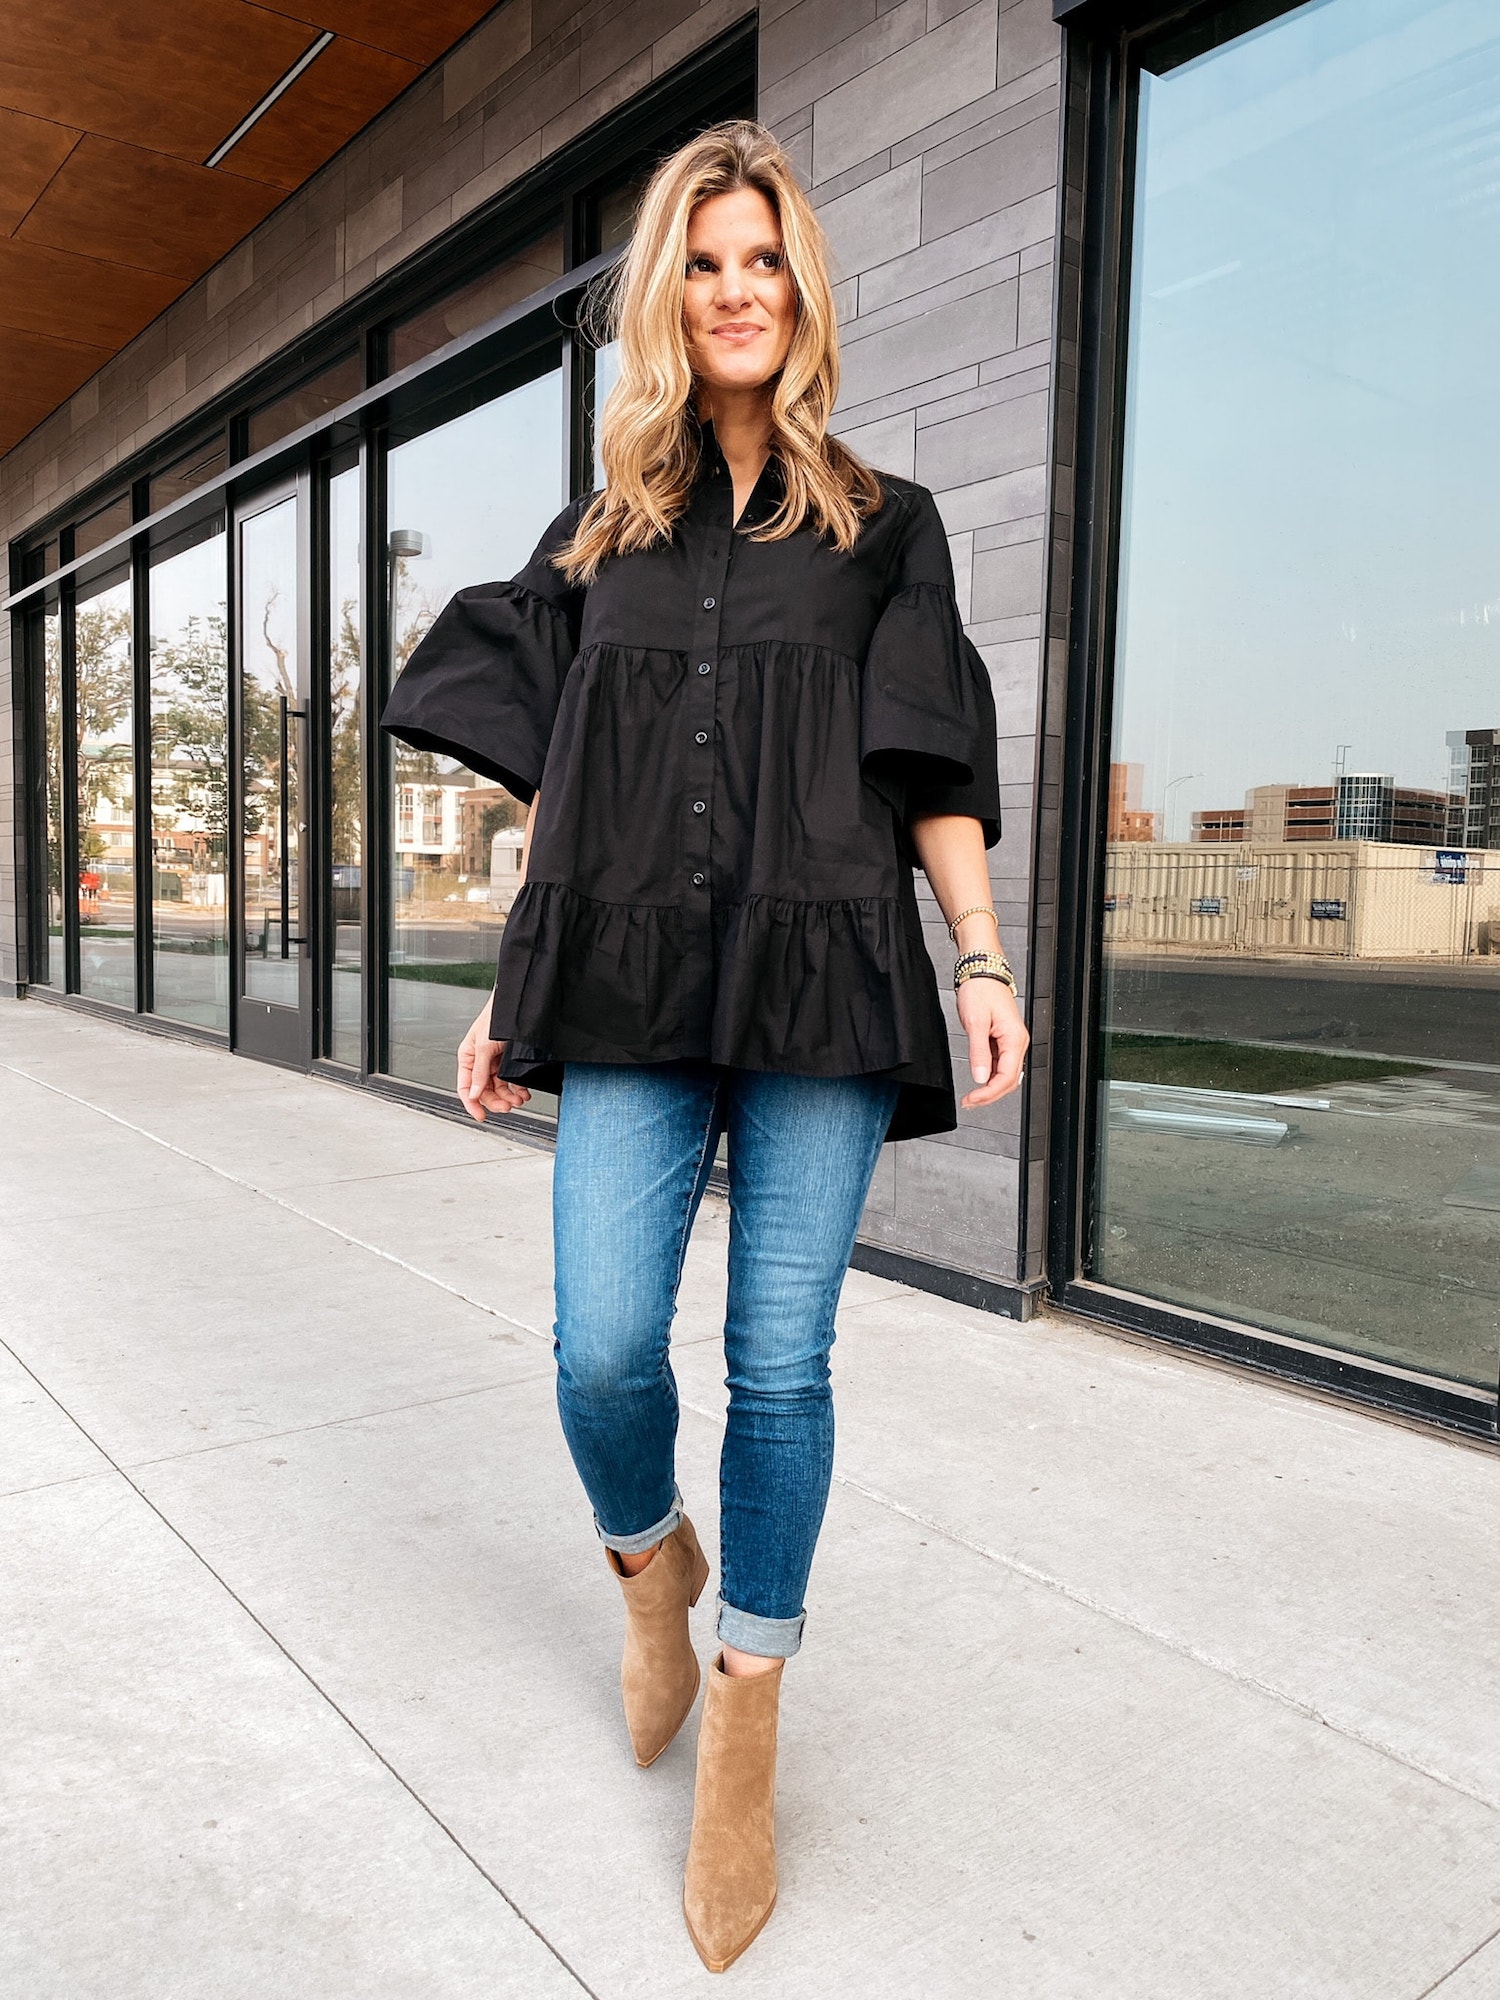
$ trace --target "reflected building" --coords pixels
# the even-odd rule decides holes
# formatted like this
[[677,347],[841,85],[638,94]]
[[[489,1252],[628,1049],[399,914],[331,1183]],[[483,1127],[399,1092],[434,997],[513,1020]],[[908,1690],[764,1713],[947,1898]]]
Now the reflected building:
[[1447,836],[1453,848],[1500,849],[1500,727],[1449,733],[1447,740],[1450,753],[1450,786],[1453,794]]
[[1449,793],[1397,786],[1389,774],[1348,774],[1327,785],[1260,785],[1247,790],[1243,807],[1194,810],[1190,824],[1193,843],[1372,841],[1405,845],[1440,844],[1447,839],[1455,800]]
[[1143,765],[1132,763],[1111,763],[1108,776],[1107,838],[1113,842],[1152,843],[1160,836],[1162,815],[1142,807]]

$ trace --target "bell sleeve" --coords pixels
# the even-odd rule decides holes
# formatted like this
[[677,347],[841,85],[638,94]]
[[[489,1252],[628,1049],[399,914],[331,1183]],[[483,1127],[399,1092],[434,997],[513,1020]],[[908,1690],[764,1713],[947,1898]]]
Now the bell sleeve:
[[547,528],[527,564],[510,580],[467,587],[452,597],[415,648],[391,690],[379,727],[415,748],[451,757],[529,804],[539,786],[564,681],[577,655],[585,588],[572,585],[548,558],[571,537],[590,494],[569,503]]
[[996,711],[987,667],[963,627],[956,596],[951,554],[940,514],[929,490],[915,486],[897,499],[909,512],[897,549],[887,600],[874,629],[864,664],[861,699],[861,766],[865,776],[906,823],[926,813],[961,814],[980,819],[987,848],[999,842],[1001,828]]

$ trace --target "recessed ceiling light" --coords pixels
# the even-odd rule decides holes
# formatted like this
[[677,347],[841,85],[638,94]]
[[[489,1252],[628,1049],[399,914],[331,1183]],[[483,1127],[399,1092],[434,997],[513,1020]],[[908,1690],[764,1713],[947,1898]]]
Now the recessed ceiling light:
[[335,39],[334,31],[323,31],[222,143],[215,149],[204,163],[208,168],[216,167],[270,109],[281,96]]

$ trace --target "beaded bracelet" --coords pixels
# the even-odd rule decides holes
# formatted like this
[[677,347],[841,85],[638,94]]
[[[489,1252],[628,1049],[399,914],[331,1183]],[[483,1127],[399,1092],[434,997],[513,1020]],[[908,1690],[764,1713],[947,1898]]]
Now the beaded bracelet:
[[976,914],[989,914],[996,922],[998,932],[998,916],[992,906],[973,906],[960,911],[948,925],[950,937],[956,944],[956,932],[959,924],[969,917]]
[[1014,973],[1003,952],[974,951],[963,955],[955,963],[953,981],[955,991],[970,977],[987,977],[996,979],[1008,986],[1015,997],[1019,998],[1018,988]]

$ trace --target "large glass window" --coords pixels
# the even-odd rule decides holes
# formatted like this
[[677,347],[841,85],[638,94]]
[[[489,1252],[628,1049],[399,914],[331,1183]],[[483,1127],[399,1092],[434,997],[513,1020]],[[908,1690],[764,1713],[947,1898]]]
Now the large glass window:
[[196,529],[188,539],[153,555],[150,577],[151,787],[153,1008],[159,1014],[222,1032],[228,1029],[227,563],[223,519]]
[[361,895],[363,872],[363,793],[360,714],[363,653],[361,605],[361,476],[357,465],[331,476],[328,485],[328,719],[330,770],[329,904],[332,953],[327,1053],[334,1059],[357,1067],[361,1061],[362,983]]
[[[498,941],[512,900],[522,812],[511,795],[446,758],[396,744],[393,757],[391,850],[394,875],[388,998],[390,1071],[403,1078],[451,1090],[458,1044],[493,982]],[[563,406],[560,370],[553,371],[391,450],[388,463],[389,537],[395,673],[399,671],[442,607],[459,588],[514,575],[562,504]]]
[[62,991],[66,983],[64,920],[64,706],[60,607],[55,603],[45,608],[36,622],[42,689],[42,790],[44,891],[41,905],[45,913],[46,937],[33,955],[32,978]]
[[77,891],[80,946],[80,991],[88,997],[130,1008],[135,1006],[135,818],[133,661],[131,581],[128,575],[79,599],[74,616],[78,861]]
[[1493,1387],[1500,1350],[1500,853],[1475,836],[1492,823],[1475,806],[1500,717],[1500,402],[1491,385],[1500,300],[1500,21],[1491,0],[1320,0],[1205,54],[1160,48],[1139,76],[1124,490],[1107,856],[1098,1174],[1090,1270],[1109,1284],[1450,1380]]

